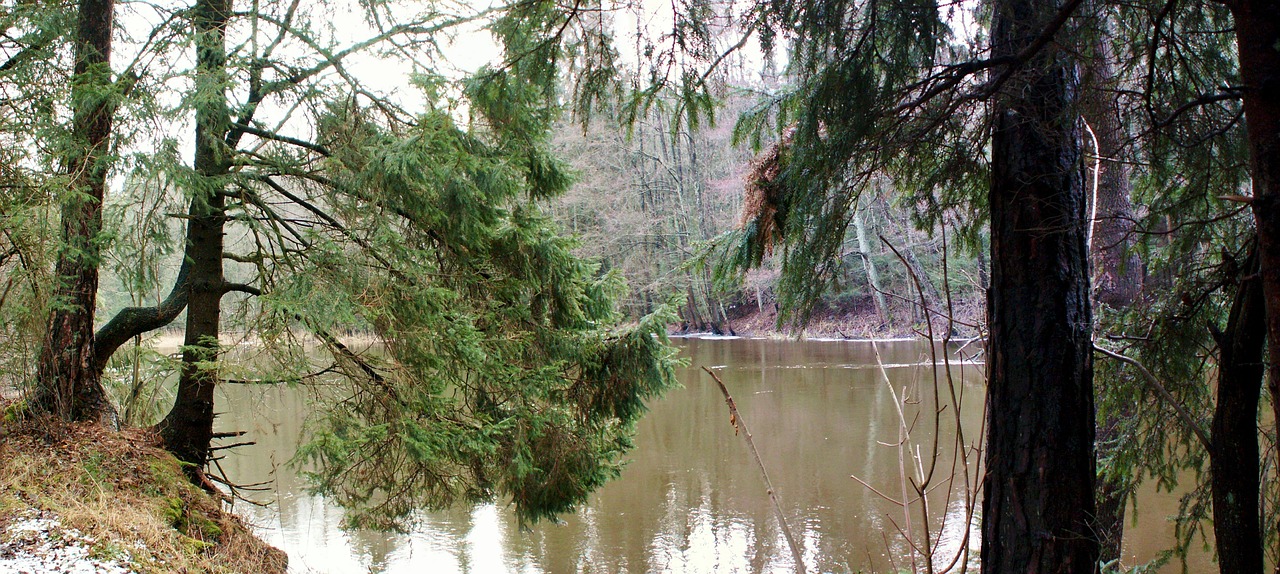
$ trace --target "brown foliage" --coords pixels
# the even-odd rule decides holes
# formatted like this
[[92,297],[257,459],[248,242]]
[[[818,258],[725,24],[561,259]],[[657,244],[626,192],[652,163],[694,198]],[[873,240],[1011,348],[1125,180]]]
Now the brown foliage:
[[750,162],[745,184],[745,194],[739,224],[739,228],[748,228],[754,223],[754,235],[751,239],[752,243],[763,246],[766,255],[771,254],[774,246],[782,240],[786,210],[787,190],[780,180],[792,139],[792,135],[789,131],[779,142],[775,142]]

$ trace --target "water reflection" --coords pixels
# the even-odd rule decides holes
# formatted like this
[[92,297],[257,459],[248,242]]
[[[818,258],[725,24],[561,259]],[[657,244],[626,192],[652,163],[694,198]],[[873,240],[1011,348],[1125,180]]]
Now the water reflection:
[[[936,408],[929,345],[909,341],[881,343],[878,348],[893,389],[881,377],[873,347],[868,343],[747,340],[679,341],[691,365],[680,373],[684,386],[656,404],[638,427],[637,447],[622,477],[603,488],[584,509],[556,524],[545,523],[521,529],[509,508],[497,504],[421,515],[412,533],[401,535],[340,528],[343,511],[306,491],[304,482],[286,462],[294,451],[314,397],[299,388],[224,386],[219,430],[246,430],[257,445],[230,452],[220,464],[233,481],[244,484],[273,480],[271,490],[250,495],[272,506],[238,508],[267,540],[289,552],[293,569],[299,572],[472,572],[588,573],[595,572],[791,572],[794,566],[758,473],[741,438],[734,435],[722,397],[700,366],[716,366],[753,430],[757,446],[779,492],[789,523],[803,545],[805,565],[813,572],[886,571],[907,566],[908,545],[896,532],[910,519],[918,531],[919,511],[910,516],[849,476],[854,475],[887,497],[903,497],[899,468],[918,474],[931,463],[933,413],[941,411],[944,428],[953,428],[956,417],[944,386],[941,410]],[[929,492],[930,522],[942,535],[929,541],[948,561],[960,550],[965,528],[964,484],[934,480],[942,486]],[[959,362],[951,370],[964,401],[959,418],[969,444],[977,440],[982,414],[982,390],[976,365]],[[899,423],[894,394],[907,397],[904,413],[919,451],[909,452],[900,467]],[[939,437],[938,477],[964,464],[953,459],[954,429]]]

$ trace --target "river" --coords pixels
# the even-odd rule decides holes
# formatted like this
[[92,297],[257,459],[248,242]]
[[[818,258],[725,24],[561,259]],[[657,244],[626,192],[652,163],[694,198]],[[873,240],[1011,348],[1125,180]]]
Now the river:
[[[297,446],[311,402],[307,390],[290,387],[229,385],[221,386],[219,430],[244,430],[256,444],[231,450],[220,463],[228,478],[239,484],[267,483],[266,490],[246,493],[265,506],[239,503],[236,508],[265,540],[289,552],[292,572],[640,573],[791,572],[795,568],[759,472],[742,436],[736,434],[723,398],[704,365],[723,378],[749,428],[810,572],[889,572],[923,566],[924,558],[910,547],[924,548],[925,520],[931,533],[927,543],[940,567],[956,560],[976,561],[978,529],[968,527],[974,477],[980,474],[978,440],[982,422],[983,392],[980,364],[965,359],[971,350],[952,347],[950,375],[932,362],[942,349],[917,341],[858,342],[696,338],[675,340],[690,364],[678,373],[683,386],[655,402],[639,425],[636,446],[621,477],[605,486],[584,508],[558,522],[521,527],[508,507],[492,504],[423,515],[409,534],[340,529],[342,510],[306,490],[306,482],[288,462]],[[1141,496],[1143,527],[1130,526],[1125,548],[1129,563],[1146,559],[1168,545],[1173,527],[1163,518],[1176,511],[1176,497],[1147,491]],[[910,482],[923,483],[928,476],[924,509]],[[1210,566],[1202,556],[1191,570]],[[906,514],[898,501],[914,500]]]

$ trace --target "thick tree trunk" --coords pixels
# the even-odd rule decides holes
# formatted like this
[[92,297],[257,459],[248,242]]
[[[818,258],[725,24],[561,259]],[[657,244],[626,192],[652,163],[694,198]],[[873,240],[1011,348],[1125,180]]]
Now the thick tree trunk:
[[226,77],[225,26],[231,10],[230,0],[200,0],[195,7],[194,22],[197,35],[196,125],[195,171],[201,176],[198,189],[193,190],[187,230],[186,257],[190,263],[187,317],[182,364],[175,405],[158,426],[166,448],[181,460],[200,470],[207,462],[212,435],[214,390],[219,379],[217,368],[220,313],[220,301],[227,288],[223,273],[224,197],[222,189],[228,168],[225,138],[230,124],[225,95]]
[[[1100,548],[1093,532],[1095,470],[1091,327],[1084,187],[1076,64],[1064,50],[1047,47],[1023,62],[993,104],[991,215],[992,280],[989,303],[989,322],[987,475],[984,487],[981,561],[984,573],[1095,573]],[[992,57],[1018,56],[1041,32],[1043,28],[1062,8],[1063,2],[1034,2],[1030,0],[997,0],[993,12]]]
[[1239,0],[1229,3],[1234,16],[1243,88],[1243,101],[1248,137],[1253,193],[1252,205],[1258,237],[1262,287],[1266,317],[1269,364],[1268,371],[1268,386],[1276,419],[1280,421],[1280,48],[1280,0]]
[[74,114],[71,151],[66,163],[70,184],[62,200],[62,245],[56,266],[56,284],[47,333],[37,362],[37,385],[32,402],[33,410],[51,412],[64,419],[108,421],[113,418],[114,411],[101,384],[99,373],[93,367],[93,332],[100,252],[96,242],[102,226],[102,205],[109,162],[109,147],[113,112],[110,59],[114,0],[80,0],[75,46],[75,64],[72,89]]
[[1257,274],[1256,257],[1250,257],[1245,278],[1238,287],[1225,332],[1217,336],[1219,349],[1218,388],[1212,428],[1211,483],[1213,503],[1213,524],[1221,574],[1261,574],[1263,570],[1263,553],[1260,524],[1260,467],[1257,416],[1263,376],[1263,344],[1266,329],[1260,279]]
[[1096,215],[1091,224],[1092,228],[1090,251],[1096,264],[1093,276],[1093,287],[1097,300],[1118,309],[1126,308],[1134,302],[1141,292],[1145,273],[1141,259],[1132,250],[1135,222],[1131,197],[1132,186],[1128,164],[1122,157],[1127,138],[1120,120],[1120,112],[1113,97],[1116,81],[1111,61],[1114,57],[1105,35],[1099,35],[1095,45],[1095,54],[1087,69],[1086,94],[1081,103],[1082,113],[1092,130],[1098,156],[1095,193]]

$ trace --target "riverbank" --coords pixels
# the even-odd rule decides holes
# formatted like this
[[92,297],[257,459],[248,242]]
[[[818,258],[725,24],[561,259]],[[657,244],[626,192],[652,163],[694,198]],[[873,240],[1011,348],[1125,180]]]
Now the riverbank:
[[156,436],[137,428],[118,433],[90,424],[65,424],[49,420],[12,421],[10,408],[5,409],[5,420],[0,421],[0,571],[35,574],[56,573],[133,573],[204,572],[223,574],[286,572],[287,556],[254,536],[239,518],[222,510],[220,502],[187,481],[177,460],[157,447]]
[[[669,333],[673,335],[693,334],[697,332],[711,332],[715,335],[793,339],[838,339],[879,340],[929,337],[929,326],[922,321],[908,321],[912,311],[908,306],[897,310],[895,316],[899,319],[890,323],[882,321],[871,306],[863,305],[847,308],[820,307],[814,311],[808,324],[803,329],[795,330],[778,326],[778,309],[771,304],[758,307],[753,304],[736,307],[728,311],[728,322],[714,326],[719,332],[712,329],[690,329],[686,326],[677,324],[671,326]],[[953,319],[950,323],[953,337],[968,338],[977,336],[985,309],[975,300],[957,300],[953,308]],[[948,322],[945,317],[934,316],[932,338],[939,339],[946,333]]]

